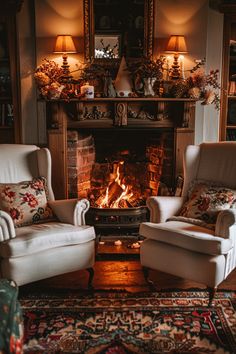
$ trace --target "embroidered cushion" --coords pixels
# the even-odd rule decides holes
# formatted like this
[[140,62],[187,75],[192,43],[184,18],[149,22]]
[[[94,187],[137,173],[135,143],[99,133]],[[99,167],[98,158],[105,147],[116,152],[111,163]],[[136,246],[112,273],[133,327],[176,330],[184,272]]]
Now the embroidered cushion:
[[190,190],[189,197],[187,201],[180,212],[179,216],[191,219],[197,219],[201,220],[205,223],[204,227],[214,228],[215,223],[219,212],[231,208],[236,208],[236,191],[225,187],[220,186],[210,185],[208,183],[200,182],[196,181],[193,186]]
[[0,209],[5,211],[10,214],[13,220],[15,227],[19,227],[29,225],[46,221],[53,220],[53,216],[52,209],[48,206],[47,199],[47,191],[46,180],[42,177],[33,179],[32,181],[25,181],[18,183],[0,183]]

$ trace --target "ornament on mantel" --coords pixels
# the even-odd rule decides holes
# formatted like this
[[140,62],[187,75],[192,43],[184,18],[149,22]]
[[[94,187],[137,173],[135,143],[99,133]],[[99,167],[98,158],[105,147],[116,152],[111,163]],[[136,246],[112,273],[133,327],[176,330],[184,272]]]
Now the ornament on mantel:
[[89,82],[87,82],[82,86],[81,87],[81,96],[82,94],[85,98],[89,99],[93,99],[94,97],[94,86],[90,85]]
[[121,97],[128,97],[132,92],[132,82],[130,73],[129,73],[125,58],[123,57],[122,57],[118,72],[115,81],[114,85],[118,96]]

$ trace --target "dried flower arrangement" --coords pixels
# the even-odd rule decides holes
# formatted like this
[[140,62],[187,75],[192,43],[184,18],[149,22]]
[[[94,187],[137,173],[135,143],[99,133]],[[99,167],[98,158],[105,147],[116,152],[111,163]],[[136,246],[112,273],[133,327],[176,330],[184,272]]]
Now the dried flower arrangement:
[[165,57],[161,57],[155,60],[148,57],[143,57],[143,58],[137,61],[133,61],[128,63],[128,68],[131,73],[135,76],[139,76],[143,78],[155,78],[158,80],[162,80],[163,78],[163,66],[165,61]]
[[75,89],[71,85],[67,85],[62,82],[63,72],[62,68],[60,68],[58,64],[52,60],[47,59],[43,59],[41,64],[37,67],[34,76],[35,80],[41,96],[46,99],[57,99],[61,98],[64,99],[68,99],[71,97],[79,97],[79,95]]
[[198,99],[202,101],[201,105],[214,104],[216,109],[219,110],[220,104],[220,100],[219,93],[217,92],[220,88],[219,81],[219,70],[210,70],[209,74],[205,74],[203,71],[199,71],[195,72],[186,79],[187,85],[189,88],[188,92],[189,96]]
[[[199,61],[189,72],[189,76],[185,79],[174,80],[170,83],[168,92],[163,92],[161,88],[164,82],[163,75],[165,68],[165,57],[161,57],[155,60],[148,58],[143,58],[138,61],[128,62],[128,67],[133,79],[135,90],[134,95],[143,95],[143,78],[152,78],[155,82],[157,89],[157,95],[163,95],[167,97],[174,97],[178,98],[185,97],[200,100],[202,105],[213,104],[218,111],[221,103],[218,91],[220,87],[219,82],[219,70],[211,70],[207,75],[202,68],[205,64],[205,60]],[[58,64],[51,60],[44,59],[41,64],[36,69],[34,76],[41,96],[47,99],[60,99],[58,98],[68,99],[72,97],[80,97],[78,80],[76,89],[70,85],[64,84],[61,79],[63,75],[63,71]],[[107,66],[103,64],[92,63],[86,64],[82,71],[80,80],[80,84],[86,81],[97,80],[104,86],[104,82],[111,78],[118,69],[114,66]],[[106,92],[101,93],[106,97]]]
[[154,85],[157,87],[156,94],[159,95],[163,95],[167,97],[171,97],[182,98],[180,97],[193,98],[202,101],[202,105],[213,104],[218,111],[219,110],[220,100],[218,91],[220,87],[219,82],[219,70],[211,70],[207,75],[202,68],[205,64],[205,60],[199,60],[189,72],[189,76],[185,79],[174,80],[168,84],[169,88],[168,92],[164,92],[162,88],[164,81],[164,76],[166,57],[161,57],[155,60],[148,58],[144,58],[140,61],[128,63],[128,68],[131,73],[135,86],[136,93],[143,95],[143,80],[148,77],[156,80]]
[[61,92],[62,90],[60,82],[60,77],[61,77],[63,73],[61,67],[53,61],[47,59],[43,59],[42,63],[36,69],[34,76],[35,79],[41,95],[45,98],[50,98],[51,94],[56,93],[54,94]]
[[218,111],[220,107],[220,99],[218,91],[220,89],[219,78],[219,70],[210,70],[209,74],[206,74],[204,70],[201,67],[205,65],[205,60],[200,60],[190,71],[190,75],[185,79],[181,79],[176,82],[174,82],[170,88],[170,95],[176,97],[182,97],[193,98],[197,100],[200,100],[202,105],[213,104]]

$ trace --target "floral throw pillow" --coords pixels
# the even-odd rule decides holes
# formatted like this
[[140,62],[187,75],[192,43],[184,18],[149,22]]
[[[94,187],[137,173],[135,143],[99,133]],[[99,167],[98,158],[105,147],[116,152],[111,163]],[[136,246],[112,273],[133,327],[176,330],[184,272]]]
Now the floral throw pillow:
[[51,220],[53,219],[53,215],[52,210],[48,205],[47,200],[47,193],[46,180],[42,177],[33,179],[32,181],[26,181],[18,183],[0,184],[0,209],[10,214],[13,220],[15,227],[19,227]]
[[198,219],[203,221],[207,224],[215,225],[217,217],[219,212],[231,208],[236,208],[236,190],[232,190],[221,186],[216,186],[205,183],[198,183],[196,182],[190,191],[189,198],[183,207],[179,215],[186,218]]

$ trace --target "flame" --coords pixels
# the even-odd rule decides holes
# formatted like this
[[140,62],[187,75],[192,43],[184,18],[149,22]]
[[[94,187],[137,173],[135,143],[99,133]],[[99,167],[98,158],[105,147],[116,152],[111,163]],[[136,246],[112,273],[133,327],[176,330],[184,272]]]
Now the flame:
[[[99,208],[118,208],[120,207],[120,203],[123,199],[128,201],[133,195],[132,191],[128,191],[130,190],[130,186],[128,184],[127,186],[123,183],[122,182],[120,170],[121,166],[124,165],[124,161],[120,161],[118,164],[116,171],[116,177],[114,181],[110,182],[106,190],[105,196],[102,199],[99,204]],[[110,192],[111,187],[114,182],[121,188],[118,189],[122,191],[120,193],[110,204],[109,200]]]

